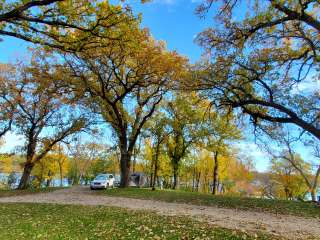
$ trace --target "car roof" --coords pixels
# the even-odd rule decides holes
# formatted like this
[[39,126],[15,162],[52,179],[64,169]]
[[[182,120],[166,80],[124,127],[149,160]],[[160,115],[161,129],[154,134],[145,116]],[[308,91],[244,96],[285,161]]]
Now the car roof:
[[114,174],[105,173],[103,174],[99,174],[96,176],[103,176],[112,175]]

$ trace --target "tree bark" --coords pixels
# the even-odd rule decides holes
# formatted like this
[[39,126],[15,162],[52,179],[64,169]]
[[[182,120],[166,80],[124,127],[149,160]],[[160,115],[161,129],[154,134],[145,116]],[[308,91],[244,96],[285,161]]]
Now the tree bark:
[[63,187],[63,169],[61,159],[59,159],[58,162],[59,168],[60,182],[60,187]]
[[34,164],[32,163],[29,163],[25,164],[22,176],[19,183],[18,189],[20,190],[27,189],[29,180],[29,178],[31,174]]
[[52,178],[51,180],[51,178],[52,174],[50,170],[49,170],[48,174],[48,178],[46,182],[46,187],[49,187],[50,186]]
[[31,174],[32,170],[34,166],[33,158],[34,158],[36,146],[37,143],[35,139],[34,134],[35,126],[32,126],[30,130],[29,129],[28,138],[27,150],[26,159],[26,164],[25,162],[23,173],[19,183],[18,189],[20,190],[25,189],[28,187],[29,178]]
[[195,179],[196,171],[194,166],[193,170],[192,179],[192,191],[196,190],[195,189]]
[[131,155],[129,152],[122,150],[121,151],[120,168],[121,173],[121,177],[120,186],[121,188],[125,188],[129,186],[130,169],[130,165]]
[[197,176],[196,183],[196,190],[198,193],[199,189],[199,186],[201,174],[201,172],[199,172]]
[[158,168],[158,164],[160,149],[160,143],[157,143],[156,152],[154,162],[154,169],[152,185],[152,189],[154,192],[155,188],[155,185],[157,177]]
[[153,177],[152,188],[153,192],[155,190],[155,186],[157,177],[158,167],[158,159],[157,156],[155,160],[154,170]]
[[173,189],[178,189],[178,176],[179,178],[178,173],[178,161],[176,161],[174,162],[173,171],[173,179],[174,177],[173,182]]
[[63,175],[62,168],[61,164],[59,164],[60,178],[60,187],[63,187]]
[[317,202],[316,189],[311,189],[310,192],[312,201],[315,202]]
[[135,154],[133,161],[132,168],[132,172],[135,173],[136,161],[136,156]]
[[[153,171],[150,176],[150,186],[152,189],[153,183]],[[153,169],[153,164],[152,167]]]
[[213,185],[212,194],[215,195],[216,193],[218,181],[218,166],[219,168],[218,161],[218,152],[215,152],[214,161],[213,177]]

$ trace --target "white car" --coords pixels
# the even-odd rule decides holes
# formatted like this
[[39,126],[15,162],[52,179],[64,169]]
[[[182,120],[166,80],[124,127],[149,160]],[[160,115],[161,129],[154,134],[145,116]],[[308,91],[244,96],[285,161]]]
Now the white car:
[[100,174],[95,177],[95,178],[90,184],[90,188],[91,190],[98,189],[105,189],[109,187],[114,187],[114,176],[111,174]]

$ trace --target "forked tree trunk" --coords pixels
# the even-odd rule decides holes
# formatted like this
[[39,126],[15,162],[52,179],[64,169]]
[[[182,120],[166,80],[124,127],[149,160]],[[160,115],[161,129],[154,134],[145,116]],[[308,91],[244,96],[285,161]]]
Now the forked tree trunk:
[[18,189],[21,190],[26,189],[28,186],[29,179],[34,165],[33,163],[26,163],[24,167],[22,176],[19,183]]
[[216,152],[214,158],[214,162],[213,177],[213,185],[212,194],[215,195],[216,193],[218,182],[218,169],[219,165],[218,160],[218,152]]
[[120,186],[121,188],[125,188],[129,186],[130,171],[131,155],[129,152],[121,150],[120,168],[121,173],[121,177]]

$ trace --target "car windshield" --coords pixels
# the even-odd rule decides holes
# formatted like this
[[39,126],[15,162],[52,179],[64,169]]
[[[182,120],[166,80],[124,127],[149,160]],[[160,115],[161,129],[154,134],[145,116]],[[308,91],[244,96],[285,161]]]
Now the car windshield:
[[107,179],[107,175],[103,174],[105,175],[100,175],[96,176],[95,180],[106,180]]

